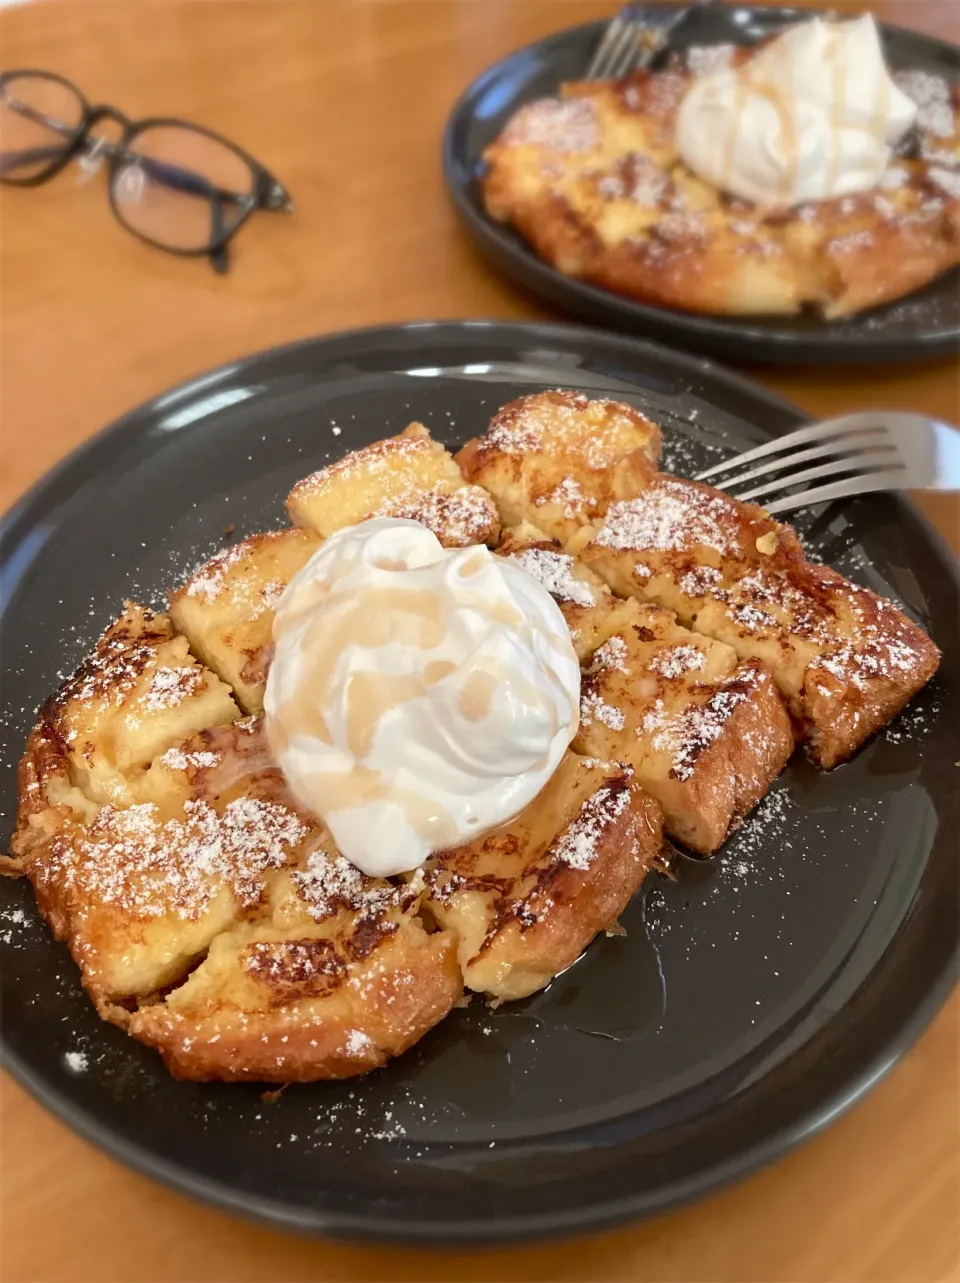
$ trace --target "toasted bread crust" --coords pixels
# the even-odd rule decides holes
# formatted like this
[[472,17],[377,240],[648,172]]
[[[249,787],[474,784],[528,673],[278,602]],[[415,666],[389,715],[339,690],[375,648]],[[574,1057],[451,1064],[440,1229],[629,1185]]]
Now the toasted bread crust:
[[187,637],[192,651],[231,688],[240,706],[247,713],[262,712],[266,674],[272,654],[272,624],[279,598],[293,577],[321,545],[321,539],[309,531],[294,528],[255,535],[221,551],[199,567],[183,585],[169,594],[170,618],[174,626]]
[[464,981],[468,987],[506,1001],[523,997],[541,988],[578,957],[597,932],[611,926],[640,885],[662,846],[662,818],[659,806],[638,787],[629,770],[610,762],[588,761],[569,753],[538,798],[509,824],[474,843],[437,855],[427,868],[428,904],[437,921],[457,934]]
[[[393,935],[380,935],[376,948],[359,959],[345,958],[329,992],[317,991],[315,966],[303,977],[300,957],[323,940],[310,935],[278,941],[269,963],[255,971],[252,986],[257,996],[241,1007],[230,1000],[226,983],[192,998],[191,981],[165,1002],[140,1008],[130,1019],[130,1032],[160,1052],[174,1077],[195,1080],[291,1082],[352,1077],[383,1066],[388,1059],[403,1053],[449,1012],[463,990],[454,937],[445,931],[427,935],[415,919],[404,921]],[[251,951],[268,943],[237,932],[216,942],[218,962],[229,955],[230,971],[250,970]],[[321,955],[329,965],[330,951]]]
[[920,628],[883,598],[850,583],[829,568],[809,566],[809,576],[847,626],[844,644],[819,656],[807,668],[796,704],[808,741],[811,758],[823,769],[830,769],[847,759],[866,739],[887,724],[934,675],[939,665],[940,651]]
[[631,406],[607,400],[591,400],[582,394],[555,390],[518,399],[499,409],[483,436],[468,442],[455,457],[465,477],[489,489],[495,498],[503,526],[515,526],[527,519],[554,539],[566,540],[585,524],[603,514],[610,503],[634,493],[651,477],[661,449],[660,428]]
[[581,752],[619,758],[636,769],[638,783],[663,807],[666,831],[672,838],[702,855],[712,854],[723,842],[731,829],[757,802],[792,754],[795,742],[789,716],[768,672],[757,662],[738,665],[732,651],[716,643],[707,643],[673,624],[670,612],[639,608],[640,623],[601,646],[583,679],[580,729],[574,746]]
[[287,508],[294,523],[325,537],[344,527],[378,516],[415,520],[427,526],[446,548],[495,543],[500,531],[496,509],[489,496],[477,486],[466,485],[452,457],[421,424],[413,423],[398,435],[357,450],[297,483],[288,495]]

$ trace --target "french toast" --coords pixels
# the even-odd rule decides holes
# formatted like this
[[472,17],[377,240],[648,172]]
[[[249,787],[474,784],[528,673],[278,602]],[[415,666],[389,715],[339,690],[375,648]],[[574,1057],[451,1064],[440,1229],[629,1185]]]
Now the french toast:
[[768,671],[754,660],[740,665],[732,648],[680,628],[670,611],[648,605],[640,607],[638,621],[601,644],[584,676],[581,692],[581,726],[573,747],[579,752],[615,758],[633,767],[638,784],[662,805],[667,834],[701,855],[711,855],[723,842],[731,829],[755,806],[792,754],[794,739],[789,716]]
[[[940,652],[923,631],[890,603],[827,568],[808,561],[792,529],[773,520],[763,509],[734,499],[709,486],[649,470],[629,469],[633,495],[623,495],[625,473],[621,457],[607,464],[608,481],[581,463],[570,482],[590,486],[595,514],[571,535],[569,521],[557,527],[566,551],[603,577],[616,594],[668,608],[686,628],[728,644],[743,661],[756,660],[768,667],[789,708],[797,734],[817,765],[827,770],[850,756],[870,735],[890,720],[936,671]],[[470,477],[481,460],[483,476],[506,520],[525,520],[538,525],[543,511],[536,498],[554,477],[553,403],[538,394],[510,406],[511,416],[533,419],[537,430],[503,441],[498,414],[483,437],[467,443],[458,456]],[[583,402],[564,406],[564,418],[585,412]]]
[[792,529],[773,520],[761,508],[734,499],[706,485],[661,474],[633,499],[611,505],[603,522],[573,540],[586,564],[600,572],[617,592],[667,606],[692,630],[725,642],[744,660],[756,660],[768,666],[790,709],[795,727],[815,764],[827,770],[849,757],[870,735],[887,723],[936,672],[940,653],[927,634],[890,603],[826,567],[808,561]]
[[191,656],[186,639],[176,634],[168,617],[127,601],[122,614],[107,629],[88,658],[42,710],[40,721],[62,747],[69,762],[71,778],[94,803],[122,803],[129,800],[129,779],[161,753],[194,731],[235,719],[239,711],[226,684]]
[[[209,560],[172,596],[170,617],[129,602],[76,673],[42,709],[20,767],[20,804],[10,863],[31,879],[43,917],[70,948],[99,1012],[160,1053],[173,1073],[182,1078],[281,1082],[346,1077],[384,1065],[441,1020],[467,988],[502,1002],[540,990],[616,918],[656,861],[664,830],[694,851],[710,854],[763,793],[790,753],[795,728],[821,766],[839,762],[903,704],[936,669],[938,651],[894,606],[806,559],[791,529],[711,488],[658,473],[660,429],[632,408],[571,393],[543,393],[504,406],[485,437],[464,446],[456,462],[417,425],[315,474],[290,492],[294,528],[252,537]],[[482,541],[535,577],[559,604],[583,669],[580,733],[539,795],[509,823],[455,849],[439,851],[411,878],[368,878],[342,856],[323,822],[296,805],[270,752],[261,714],[276,600],[325,537],[344,526],[386,513],[422,519],[448,547]]]
[[[12,849],[14,864],[32,881],[41,911],[56,935],[68,944],[100,1014],[159,1051],[173,1074],[189,1079],[305,1081],[364,1073],[405,1050],[450,1010],[467,981],[500,998],[531,992],[576,958],[597,931],[612,924],[660,848],[660,811],[620,766],[587,764],[572,755],[540,797],[478,854],[467,848],[436,857],[429,894],[423,877],[387,880],[365,877],[338,852],[325,825],[296,806],[270,754],[261,717],[241,717],[224,684],[191,658],[169,619],[130,603],[73,679],[50,701],[30,738],[20,771],[21,803]],[[273,610],[262,589],[277,578],[276,540],[254,540],[245,579],[240,559],[216,558],[190,582],[227,579],[232,624],[244,636]],[[164,710],[167,720],[118,759],[111,737],[173,660],[203,677],[184,684],[183,699]],[[490,902],[467,904],[448,882],[474,866],[500,891]],[[217,629],[207,630],[209,658],[236,681],[237,654]],[[460,932],[486,943],[465,945]]]
[[273,881],[262,913],[253,920],[239,919],[213,940],[202,962],[160,1002],[141,1005],[130,1017],[129,1031],[159,1052],[178,1078],[285,1082],[350,1077],[379,1067],[408,1048],[448,1013],[463,991],[455,939],[448,931],[426,931],[417,913],[422,891],[365,877],[338,854],[327,836],[297,869],[284,871]]
[[[463,990],[453,935],[438,930],[428,935],[416,916],[423,888],[364,877],[338,853],[325,826],[297,809],[268,753],[260,719],[247,718],[195,733],[164,752],[130,780],[134,802],[124,807],[72,804],[70,758],[48,722],[35,728],[20,770],[23,797],[12,854],[33,884],[41,910],[58,938],[66,940],[100,1014],[159,1050],[177,1077],[287,1081],[347,1076],[374,1068],[401,1051],[445,1015]],[[46,796],[52,780],[62,785]]]
[[467,987],[500,1000],[520,999],[544,987],[559,972],[572,964],[599,931],[613,926],[661,850],[662,821],[658,805],[640,789],[629,768],[567,753],[544,789],[513,821],[472,843],[436,855],[425,868],[429,910],[440,926],[456,934],[460,964]]
[[[646,303],[711,314],[793,314],[810,305],[829,319],[847,316],[905,296],[960,263],[960,87],[928,72],[902,72],[895,79],[920,106],[915,127],[876,190],[781,210],[763,208],[728,196],[699,178],[681,162],[675,141],[675,122],[682,99],[697,75],[710,70],[709,59],[679,61],[666,70],[636,72],[618,81],[571,82],[562,86],[559,95],[522,105],[484,152],[483,199],[491,218],[513,226],[538,255],[565,274]],[[748,63],[753,52],[727,46],[727,65]]]
[[561,607],[581,662],[589,661],[582,678],[580,730],[573,748],[591,757],[630,763],[639,784],[662,805],[666,833],[702,855],[710,854],[722,843],[730,828],[755,805],[792,754],[794,739],[787,711],[768,674],[756,663],[740,664],[733,648],[680,627],[671,611],[629,598],[621,599],[580,560],[528,524],[503,532],[498,550],[539,579]]
[[421,424],[413,423],[396,436],[359,449],[295,484],[288,497],[287,506],[292,522],[325,538],[337,530],[374,517],[395,517],[418,521],[429,528],[446,548],[495,543],[499,531],[496,509],[488,494],[478,486],[467,484],[452,457]]
[[272,624],[279,598],[291,579],[321,545],[322,540],[311,532],[297,527],[255,535],[219,552],[196,570],[184,585],[169,595],[169,615],[176,628],[185,635],[193,652],[231,686],[238,704],[248,713],[261,713],[268,665],[272,650]]
[[583,394],[556,390],[523,397],[504,406],[495,414],[483,436],[468,442],[455,457],[464,477],[493,493],[503,526],[516,526],[526,519],[561,542],[603,513],[612,501],[633,495],[654,472],[661,451],[661,430],[641,413],[628,405],[603,399],[591,400]]
[[540,582],[559,606],[569,628],[575,651],[581,664],[588,660],[599,646],[616,632],[627,627],[639,617],[640,611],[635,600],[617,598],[606,583],[579,559],[566,552],[559,541],[552,539],[529,522],[503,530],[496,554],[507,558]]

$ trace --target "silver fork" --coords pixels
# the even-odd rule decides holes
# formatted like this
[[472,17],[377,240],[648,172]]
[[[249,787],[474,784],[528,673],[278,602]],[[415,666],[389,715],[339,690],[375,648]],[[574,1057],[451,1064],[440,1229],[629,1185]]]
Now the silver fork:
[[621,9],[609,23],[600,39],[585,75],[586,80],[618,79],[632,71],[647,68],[667,46],[676,28],[698,9],[718,3],[718,0],[694,0],[694,3],[665,12],[645,11],[630,3]]
[[[913,489],[960,490],[960,428],[918,414],[894,412],[867,412],[840,417],[802,428],[703,471],[694,480],[707,481],[742,500],[759,501],[769,513],[775,514],[872,491]],[[830,483],[808,485],[830,476],[841,478]],[[764,477],[759,484],[744,488],[745,483]]]

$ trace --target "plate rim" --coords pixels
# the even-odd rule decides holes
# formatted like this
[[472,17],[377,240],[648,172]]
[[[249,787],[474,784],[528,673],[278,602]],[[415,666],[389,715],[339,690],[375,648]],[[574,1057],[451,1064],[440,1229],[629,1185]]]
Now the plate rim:
[[[556,1224],[549,1213],[521,1214],[497,1225],[493,1233],[480,1233],[476,1221],[403,1219],[314,1208],[306,1213],[263,1195],[243,1192],[151,1153],[126,1134],[89,1116],[74,1100],[38,1076],[8,1045],[5,1028],[0,1025],[0,1063],[20,1086],[75,1133],[133,1169],[173,1189],[234,1214],[290,1230],[335,1238],[425,1246],[432,1244],[478,1247],[581,1234],[670,1210],[741,1179],[815,1135],[859,1101],[910,1049],[944,1004],[960,975],[960,936],[951,953],[895,1035],[840,1086],[758,1140],[741,1146],[736,1154],[672,1182],[666,1190],[647,1191],[592,1205],[577,1214],[564,1213],[564,1224]],[[7,540],[54,486],[64,483],[79,463],[125,432],[144,429],[140,421],[168,397],[187,396],[193,387],[252,363],[299,351],[321,351],[359,342],[378,346],[393,338],[399,351],[428,330],[447,342],[489,329],[517,345],[535,339],[631,350],[649,363],[661,361],[742,391],[803,423],[810,416],[768,388],[713,361],[636,336],[599,331],[579,324],[466,319],[411,322],[364,327],[315,336],[264,349],[196,374],[138,404],[81,443],[44,474],[0,520],[0,539]],[[930,520],[906,496],[890,496],[909,509],[960,592],[960,564]],[[204,430],[205,419],[189,424],[184,436]]]
[[[762,363],[856,365],[893,362],[907,364],[949,355],[960,348],[960,323],[907,338],[848,336],[838,329],[825,329],[822,334],[767,328],[764,324],[735,316],[720,317],[642,302],[559,272],[507,227],[495,223],[472,198],[456,173],[465,167],[454,137],[470,113],[471,102],[512,62],[537,50],[567,41],[576,34],[601,30],[603,18],[565,27],[515,48],[484,69],[460,93],[446,117],[439,152],[444,185],[455,214],[479,251],[511,280],[550,304],[605,326],[624,326],[624,331],[645,338],[651,326],[667,327],[670,341],[689,342],[715,358],[745,359]],[[880,21],[880,32],[924,41],[960,59],[960,47],[938,37]],[[825,16],[828,11],[773,4],[743,4],[737,7],[790,18]],[[661,0],[651,7],[664,7]]]

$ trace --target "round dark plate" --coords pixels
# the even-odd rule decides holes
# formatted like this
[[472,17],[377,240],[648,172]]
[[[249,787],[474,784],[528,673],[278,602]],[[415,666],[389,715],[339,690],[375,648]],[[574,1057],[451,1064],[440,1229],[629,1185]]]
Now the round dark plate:
[[[802,530],[815,554],[906,605],[945,649],[942,673],[895,725],[841,769],[820,775],[797,757],[755,814],[713,862],[683,859],[676,882],[653,875],[623,917],[627,936],[601,939],[542,995],[491,1011],[479,1002],[457,1011],[405,1056],[362,1081],[291,1087],[269,1103],[255,1086],[177,1084],[153,1054],[96,1017],[66,952],[41,924],[27,883],[0,879],[0,957],[4,1063],[27,1088],[78,1132],[142,1171],[217,1204],[292,1227],[345,1235],[425,1242],[503,1240],[590,1228],[669,1207],[753,1169],[824,1125],[876,1081],[931,1018],[955,979],[960,891],[957,725],[960,721],[960,584],[949,554],[909,504],[874,496],[808,521]],[[413,325],[337,336],[257,355],[181,386],[136,410],[63,463],[9,516],[4,533],[2,807],[10,824],[16,803],[15,768],[35,710],[129,596],[154,604],[236,526],[235,538],[284,523],[284,496],[296,478],[417,418],[452,447],[481,430],[496,407],[520,394],[557,386],[613,395],[640,407],[664,425],[666,468],[682,473],[797,424],[799,412],[742,378],[651,344],[564,327],[467,322]]]
[[[636,332],[725,359],[793,363],[864,363],[918,360],[954,351],[960,343],[960,283],[956,269],[899,302],[847,320],[828,322],[812,313],[794,317],[713,317],[642,304],[564,275],[541,259],[513,229],[499,224],[487,215],[481,196],[482,153],[518,107],[533,99],[554,94],[563,81],[581,78],[605,23],[595,22],[562,31],[516,51],[486,71],[462,95],[449,118],[443,140],[443,168],[448,189],[461,221],[484,255],[512,279],[565,312],[615,329]],[[751,44],[812,13],[808,10],[728,5],[702,13],[677,41],[677,46],[722,43]],[[882,31],[888,61],[894,69],[921,68],[954,80],[960,77],[960,49],[945,42],[884,24]]]

